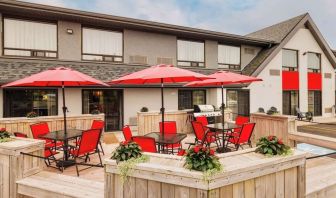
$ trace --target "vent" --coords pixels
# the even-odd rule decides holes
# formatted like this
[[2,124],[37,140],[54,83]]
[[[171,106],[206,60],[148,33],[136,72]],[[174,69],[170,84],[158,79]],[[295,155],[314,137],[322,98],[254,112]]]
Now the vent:
[[157,58],[157,64],[173,64],[173,58],[158,57]]
[[255,49],[251,48],[244,48],[245,55],[246,54],[255,55]]
[[147,56],[133,55],[134,56],[130,56],[130,63],[135,64],[147,64]]

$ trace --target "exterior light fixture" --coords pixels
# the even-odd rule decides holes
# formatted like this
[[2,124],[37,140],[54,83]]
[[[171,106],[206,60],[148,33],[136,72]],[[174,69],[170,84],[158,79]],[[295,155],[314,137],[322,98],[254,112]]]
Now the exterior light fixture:
[[68,29],[65,31],[69,34],[73,34],[73,29]]

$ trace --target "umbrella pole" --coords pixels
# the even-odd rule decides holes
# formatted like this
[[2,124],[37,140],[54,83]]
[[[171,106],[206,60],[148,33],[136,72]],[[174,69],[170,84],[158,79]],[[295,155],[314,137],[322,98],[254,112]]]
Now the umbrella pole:
[[162,126],[162,130],[163,138],[165,133],[164,131],[165,127],[164,126],[164,115],[165,111],[164,104],[164,94],[163,90],[164,86],[163,84],[163,80],[161,77],[161,102],[162,106],[161,106]]
[[225,106],[224,101],[224,88],[223,83],[221,88],[222,100],[221,108],[222,112],[222,121],[224,127],[225,119],[224,110]]
[[67,134],[67,130],[66,115],[67,107],[65,105],[65,93],[64,86],[64,82],[62,82],[62,94],[63,104],[62,111],[63,109],[64,123],[64,133]]

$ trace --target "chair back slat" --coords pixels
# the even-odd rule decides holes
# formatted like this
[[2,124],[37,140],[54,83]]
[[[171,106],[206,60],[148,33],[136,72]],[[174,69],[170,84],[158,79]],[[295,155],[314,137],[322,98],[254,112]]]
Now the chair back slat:
[[27,138],[28,136],[25,134],[18,132],[14,132],[14,136],[17,137]]
[[205,136],[205,131],[202,123],[197,121],[192,121],[192,125],[195,136],[198,141],[203,141]]
[[142,136],[135,136],[132,138],[134,142],[135,142],[140,146],[142,151],[147,152],[151,152],[156,153],[157,151],[155,140],[154,138]]
[[200,117],[196,117],[196,121],[201,123],[203,126],[207,126],[209,124],[206,116],[198,116]]
[[123,134],[124,137],[126,141],[131,141],[132,139],[132,135],[133,137],[132,132],[129,125],[125,125],[122,130]]
[[243,116],[237,116],[235,120],[235,124],[238,125],[242,125],[249,122],[249,117]]
[[100,129],[88,129],[90,130],[83,131],[81,138],[80,145],[79,143],[78,155],[85,154],[83,153],[88,153],[96,151],[98,144],[100,139],[101,131]]
[[93,120],[91,127],[91,129],[99,129],[103,131],[105,124],[106,123],[102,120]]
[[243,124],[240,134],[239,138],[238,143],[245,143],[249,141],[253,132],[255,125],[255,123],[247,123]]
[[45,135],[49,133],[50,133],[49,127],[47,123],[45,122],[41,122],[43,123],[39,123],[31,125],[30,126],[32,133],[34,139],[39,139],[40,136]]
[[177,129],[176,122],[174,121],[165,121],[164,124],[162,124],[162,122],[159,123],[160,129],[160,133],[162,133],[163,132],[162,128],[163,130],[163,126],[162,125],[164,125],[164,132],[166,134],[175,134],[177,133]]

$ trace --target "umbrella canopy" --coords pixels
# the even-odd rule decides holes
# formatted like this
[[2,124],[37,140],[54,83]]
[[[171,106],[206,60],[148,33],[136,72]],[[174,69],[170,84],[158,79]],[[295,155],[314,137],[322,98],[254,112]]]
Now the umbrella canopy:
[[262,81],[262,79],[257,78],[249,76],[239,74],[231,72],[225,71],[219,71],[215,73],[208,76],[212,78],[210,79],[199,81],[191,82],[185,85],[186,86],[219,86],[232,84],[236,84],[249,83],[257,81]]
[[3,87],[11,87],[15,86],[16,87],[20,86],[20,87],[24,86],[31,87],[40,86],[59,87],[64,86],[68,87],[85,86],[96,85],[100,85],[109,86],[101,81],[93,78],[78,71],[63,67],[59,67],[57,68],[52,68],[19,80],[12,82],[2,86]]
[[[169,65],[162,64],[154,66],[145,69],[125,76],[118,79],[113,80],[108,83],[111,84],[161,84],[161,110],[160,108],[162,119],[162,123],[164,123],[164,114],[165,110],[164,105],[164,99],[163,90],[164,84],[169,83],[176,83],[196,81],[203,80],[212,78],[205,75],[194,72]],[[162,127],[162,132],[164,136],[164,127]]]
[[150,84],[171,83],[175,83],[186,82],[197,81],[212,78],[205,75],[194,72],[180,68],[169,65],[162,64],[154,66],[145,69],[122,77],[111,81],[107,84]]

